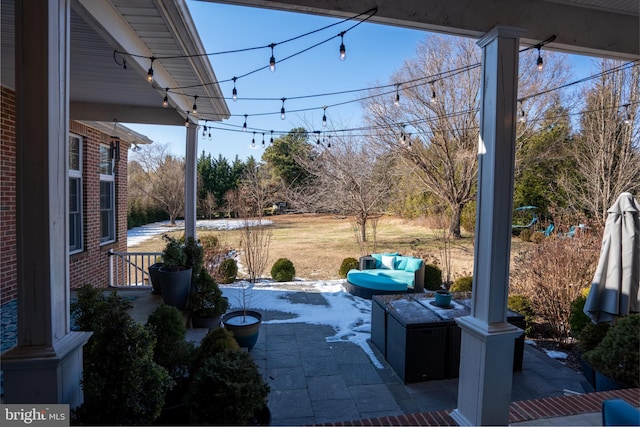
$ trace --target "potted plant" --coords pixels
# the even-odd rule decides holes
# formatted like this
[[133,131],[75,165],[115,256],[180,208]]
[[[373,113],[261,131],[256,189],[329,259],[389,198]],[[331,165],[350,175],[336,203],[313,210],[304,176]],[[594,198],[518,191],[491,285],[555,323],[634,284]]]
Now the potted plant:
[[257,341],[262,319],[262,314],[257,311],[247,309],[250,298],[250,291],[249,284],[243,281],[241,284],[241,308],[230,312],[224,315],[222,319],[225,328],[232,332],[240,347],[245,347],[250,351]]
[[163,299],[165,304],[174,306],[181,310],[185,310],[189,293],[192,272],[191,268],[185,267],[187,259],[183,246],[178,240],[165,234],[163,238],[167,242],[163,251],[162,255],[164,266],[159,269],[161,277],[161,283]]
[[213,278],[204,267],[201,267],[198,273],[195,277],[192,283],[192,289],[189,295],[189,302],[188,306],[191,313],[192,328],[205,328],[212,329],[216,328],[220,325],[221,317],[227,310],[229,306],[228,299],[222,296],[222,292]]
[[630,314],[617,320],[609,329],[600,343],[592,350],[588,351],[585,355],[586,360],[591,364],[596,371],[596,391],[604,391],[617,388],[636,387],[640,386],[640,314]]

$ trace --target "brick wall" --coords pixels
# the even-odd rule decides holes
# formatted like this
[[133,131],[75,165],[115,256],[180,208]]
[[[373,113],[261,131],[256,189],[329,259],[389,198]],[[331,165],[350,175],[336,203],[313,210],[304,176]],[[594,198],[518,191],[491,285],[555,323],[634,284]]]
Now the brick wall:
[[[127,212],[127,178],[128,144],[122,141],[120,145],[120,158],[116,162],[115,174],[116,220],[116,241],[110,244],[100,245],[100,199],[99,149],[100,143],[109,144],[109,135],[103,133],[73,120],[70,124],[70,132],[83,137],[83,180],[83,251],[70,256],[70,285],[72,289],[88,283],[101,287],[108,287],[108,253],[110,249],[126,252]],[[12,90],[2,87],[0,110],[1,118],[0,183],[0,304],[16,299],[17,292],[16,237],[15,157],[16,153],[15,128],[15,95]]]
[[15,176],[16,172],[15,157],[16,153],[15,132],[15,95],[13,91],[0,86],[0,225],[0,304],[3,304],[15,298],[17,291],[17,276],[16,265],[17,261],[16,242],[16,209]]

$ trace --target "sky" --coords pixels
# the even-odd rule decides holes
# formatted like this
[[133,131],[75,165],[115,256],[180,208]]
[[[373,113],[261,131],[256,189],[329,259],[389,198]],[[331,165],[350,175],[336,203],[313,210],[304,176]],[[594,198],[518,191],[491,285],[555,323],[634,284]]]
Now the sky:
[[[202,138],[202,127],[198,132],[198,156],[203,151],[217,158],[219,154],[231,161],[237,156],[243,160],[253,155],[258,161],[263,154],[262,139],[268,145],[273,129],[274,139],[296,127],[303,127],[309,130],[325,130],[322,124],[323,106],[330,105],[326,110],[328,127],[341,129],[360,126],[363,111],[359,102],[348,102],[358,98],[361,92],[339,95],[296,100],[289,98],[351,90],[393,83],[392,76],[406,60],[414,56],[417,46],[429,33],[422,31],[365,22],[349,30],[357,21],[349,21],[290,43],[278,44],[274,49],[276,71],[263,70],[237,80],[238,101],[226,100],[232,116],[223,122],[209,122],[206,138]],[[277,43],[340,21],[334,18],[206,2],[188,1],[188,6],[206,52],[235,50]],[[271,54],[270,48],[246,52],[209,56],[218,81],[228,80],[267,65]],[[169,152],[184,157],[186,132],[183,126],[169,126],[125,124],[129,127],[149,137],[154,143],[168,144]],[[576,79],[590,75],[591,62],[587,56],[568,55]],[[343,62],[339,58],[340,37],[336,38],[285,61],[277,61],[347,30],[344,36],[347,57]],[[224,97],[231,97],[233,82],[219,83]],[[283,105],[288,113],[283,121],[280,117],[283,97],[288,98]],[[250,101],[242,98],[273,98],[268,101]],[[248,132],[241,132],[246,113]],[[293,112],[300,109],[311,109],[311,111]],[[255,147],[250,146],[255,138]],[[340,106],[332,105],[347,102]],[[212,138],[208,139],[209,130]]]

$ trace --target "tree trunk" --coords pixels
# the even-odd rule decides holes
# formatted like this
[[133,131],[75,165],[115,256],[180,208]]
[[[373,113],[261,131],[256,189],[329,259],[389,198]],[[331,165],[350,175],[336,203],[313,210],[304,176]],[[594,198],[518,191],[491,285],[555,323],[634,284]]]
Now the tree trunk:
[[452,215],[450,224],[449,229],[449,234],[452,238],[457,239],[461,239],[461,229],[460,224],[461,220],[461,216],[464,204],[458,204],[451,207],[452,211]]
[[366,217],[364,218],[360,217],[359,220],[360,225],[361,239],[362,242],[366,242],[367,241],[366,232],[366,221],[367,223]]

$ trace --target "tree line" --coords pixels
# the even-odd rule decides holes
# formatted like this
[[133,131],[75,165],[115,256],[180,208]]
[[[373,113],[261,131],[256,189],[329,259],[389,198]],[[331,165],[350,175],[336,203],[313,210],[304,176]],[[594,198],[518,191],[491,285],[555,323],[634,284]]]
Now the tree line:
[[[286,204],[287,209],[297,212],[327,212],[353,217],[361,241],[367,241],[367,227],[385,212],[406,217],[439,215],[448,218],[448,236],[460,238],[462,227],[472,232],[475,225],[475,200],[477,185],[477,158],[479,131],[480,52],[472,40],[431,35],[420,44],[414,57],[407,60],[390,79],[396,82],[420,82],[396,86],[401,101],[396,106],[382,90],[371,90],[362,102],[367,126],[364,130],[345,133],[310,134],[301,126],[278,138],[265,149],[260,159],[231,160],[202,153],[198,159],[198,216],[205,218],[237,216],[240,210],[254,216],[276,211]],[[640,151],[637,120],[640,73],[638,65],[621,67],[622,63],[611,60],[597,61],[598,76],[572,92],[554,90],[570,81],[571,75],[564,55],[546,52],[543,71],[537,69],[533,52],[521,53],[519,80],[514,206],[537,205],[541,219],[551,222],[566,218],[604,222],[607,209],[623,190],[638,194],[640,187]],[[147,204],[164,210],[172,221],[182,213],[184,196],[184,161],[166,153],[166,147],[154,145],[133,156],[129,168],[130,203]]]

